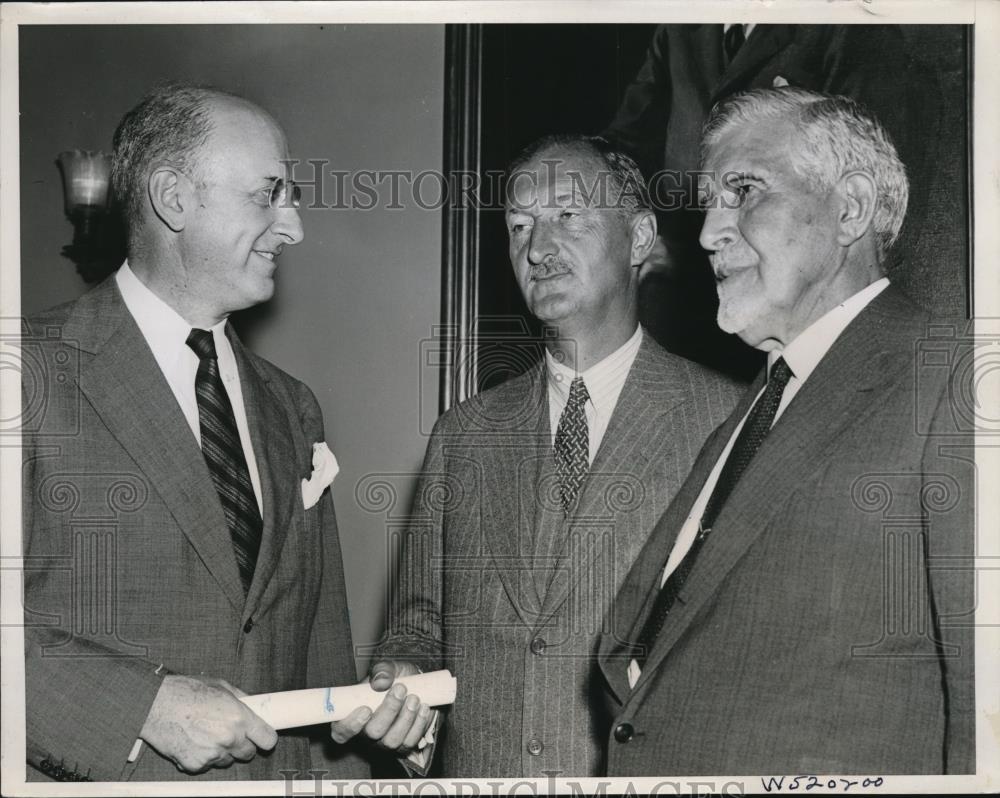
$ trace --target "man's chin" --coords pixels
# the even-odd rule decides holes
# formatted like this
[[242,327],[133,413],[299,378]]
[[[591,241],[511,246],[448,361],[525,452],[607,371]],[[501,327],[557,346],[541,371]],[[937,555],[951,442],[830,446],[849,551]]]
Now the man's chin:
[[760,314],[753,312],[753,308],[722,300],[720,304],[717,316],[717,325],[723,332],[737,335],[742,338],[758,319]]
[[768,326],[757,323],[758,317],[750,318],[725,315],[720,311],[717,320],[717,324],[722,331],[726,333],[736,335],[742,342],[751,347],[763,351],[769,351],[775,343],[774,339],[770,339],[762,331]]
[[567,318],[572,313],[572,306],[566,297],[562,295],[552,295],[533,302],[529,308],[536,319],[547,324],[555,324]]
[[242,298],[241,307],[237,310],[245,310],[264,303],[270,300],[273,296],[275,292],[275,281],[271,278],[262,278],[255,282],[254,286],[247,286],[249,290],[245,290],[242,294]]

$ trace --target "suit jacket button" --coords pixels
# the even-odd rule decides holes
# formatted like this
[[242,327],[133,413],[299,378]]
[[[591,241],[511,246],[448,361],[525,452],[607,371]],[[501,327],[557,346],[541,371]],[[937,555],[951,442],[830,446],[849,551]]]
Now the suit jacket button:
[[543,744],[538,738],[532,738],[527,744],[527,751],[533,756],[539,756],[543,750]]
[[249,634],[252,630],[254,626],[254,622],[252,618],[249,618],[246,622],[243,627],[243,633]]
[[531,653],[538,655],[542,654],[546,646],[546,641],[540,637],[536,637],[532,639],[530,646]]
[[629,723],[621,723],[616,726],[614,730],[614,737],[617,742],[622,743],[628,743],[634,736],[634,727]]

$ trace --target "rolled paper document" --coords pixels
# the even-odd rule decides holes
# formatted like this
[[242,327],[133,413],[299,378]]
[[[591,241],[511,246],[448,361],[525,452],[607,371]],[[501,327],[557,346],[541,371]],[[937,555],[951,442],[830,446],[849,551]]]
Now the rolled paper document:
[[[359,707],[366,706],[374,712],[388,695],[388,691],[376,691],[366,682],[357,685],[296,690],[245,696],[239,699],[276,730],[305,726],[341,720]],[[433,707],[454,704],[457,688],[457,680],[447,669],[398,678],[395,683],[404,684],[408,694],[417,694],[423,704]],[[142,740],[137,740],[127,760],[133,762],[141,750]]]
[[[309,689],[255,695],[241,698],[244,703],[270,725],[277,730],[341,720],[359,707],[366,706],[374,711],[384,701],[388,691],[374,691],[367,682],[351,686]],[[395,683],[404,684],[408,694],[417,694],[423,704],[433,707],[453,704],[456,695],[457,681],[447,669],[398,678]]]

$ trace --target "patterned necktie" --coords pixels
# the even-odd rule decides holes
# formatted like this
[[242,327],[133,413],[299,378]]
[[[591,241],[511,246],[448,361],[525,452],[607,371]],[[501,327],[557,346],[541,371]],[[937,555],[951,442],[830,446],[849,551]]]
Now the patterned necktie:
[[585,404],[589,397],[586,386],[582,377],[576,376],[571,383],[568,400],[558,423],[554,445],[554,450],[560,484],[560,495],[565,515],[569,515],[589,467],[589,447],[588,426],[585,411]]
[[261,542],[263,523],[252,485],[232,406],[220,376],[216,351],[212,332],[193,328],[185,343],[198,355],[200,361],[195,382],[200,426],[202,451],[225,514],[236,557],[244,592],[249,590]]
[[723,467],[703,513],[699,528],[699,532],[688,551],[660,589],[649,616],[643,626],[638,641],[644,652],[635,658],[642,664],[650,651],[680,591],[691,571],[695,560],[709,534],[714,523],[726,500],[762,443],[773,423],[784,389],[793,374],[783,358],[779,358],[772,367],[765,391],[751,409]]
[[731,63],[746,40],[744,28],[743,24],[733,24],[725,31],[723,43],[726,60],[727,65]]

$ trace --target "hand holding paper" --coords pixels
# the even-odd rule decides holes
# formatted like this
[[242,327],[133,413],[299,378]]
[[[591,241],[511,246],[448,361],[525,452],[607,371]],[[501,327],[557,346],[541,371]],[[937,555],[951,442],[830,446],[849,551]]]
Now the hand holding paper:
[[[366,682],[352,686],[309,689],[248,696],[240,700],[276,730],[341,720],[358,708],[366,707],[373,712],[379,708],[389,695],[387,691],[377,691]],[[408,693],[429,707],[447,705],[454,702],[457,682],[448,670],[441,670],[428,673],[406,676],[396,679],[395,684],[403,685]]]
[[[201,679],[169,674],[164,679],[140,733],[157,751],[174,762],[181,771],[196,774],[212,767],[228,767],[236,759],[246,761],[252,759],[259,749],[272,749],[278,740],[275,731],[245,705],[246,695],[221,679]],[[137,740],[128,761],[134,761],[141,748],[141,740]]]
[[417,666],[407,662],[386,660],[375,663],[370,671],[370,684],[377,694],[385,696],[384,701],[373,713],[366,708],[357,710],[342,720],[332,723],[330,736],[339,743],[343,743],[360,734],[384,748],[399,754],[405,754],[425,745],[433,740],[432,731],[437,714],[429,707],[442,705],[434,701],[428,701],[424,692],[412,693],[416,680],[443,673],[451,683],[447,686],[453,703],[455,686],[453,677],[446,670],[421,675]]
[[[276,730],[343,720],[359,709],[370,717],[386,702],[399,698],[390,691],[376,691],[367,682],[356,685],[288,691],[239,697],[239,701],[270,727]],[[452,704],[456,694],[456,680],[446,669],[429,673],[402,677],[396,680],[399,692],[407,691],[409,703],[427,707]],[[134,762],[141,748],[141,740],[137,740],[129,759]]]

